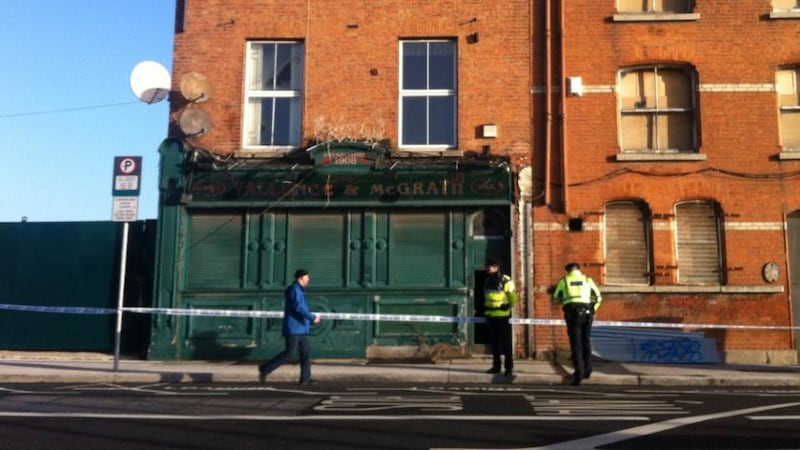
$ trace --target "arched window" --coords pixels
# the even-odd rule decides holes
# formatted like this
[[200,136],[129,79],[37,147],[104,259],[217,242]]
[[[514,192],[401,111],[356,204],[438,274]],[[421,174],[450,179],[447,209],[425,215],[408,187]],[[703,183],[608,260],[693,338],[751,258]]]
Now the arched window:
[[474,214],[472,218],[471,228],[471,235],[476,238],[481,239],[504,239],[507,233],[507,228],[504,217],[499,211],[492,209],[487,210],[482,210]]
[[650,230],[650,212],[646,205],[640,202],[630,201],[621,201],[606,204],[604,217],[605,271],[604,285],[649,285],[651,281],[650,263],[651,259]]
[[678,270],[678,284],[712,285],[721,283],[722,265],[720,249],[721,235],[721,217],[720,210],[717,204],[707,201],[687,201],[675,205],[676,229],[676,255]]
[[696,152],[698,147],[697,140],[697,120],[695,102],[696,82],[693,70],[685,67],[656,66],[625,69],[620,72],[619,100],[620,104],[620,141],[623,152],[675,153],[680,152]]

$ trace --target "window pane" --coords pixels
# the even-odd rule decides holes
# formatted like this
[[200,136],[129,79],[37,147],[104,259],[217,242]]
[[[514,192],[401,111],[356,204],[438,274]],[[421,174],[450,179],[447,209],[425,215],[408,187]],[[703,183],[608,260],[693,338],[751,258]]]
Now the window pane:
[[778,70],[776,78],[776,87],[778,94],[780,106],[798,106],[797,77],[797,69]]
[[800,4],[797,0],[772,0],[772,6],[773,10],[780,11],[790,11],[793,9],[797,9]]
[[648,70],[639,70],[623,74],[621,82],[622,108],[656,108],[655,95],[655,75],[653,69]]
[[622,116],[622,148],[626,150],[639,150],[652,148],[652,122],[650,114],[627,114]]
[[800,149],[800,111],[793,111],[791,112],[785,111],[780,114],[781,138],[781,145],[787,148]]
[[403,144],[412,145],[423,145],[427,143],[427,97],[405,97],[402,99],[403,113],[402,134]]
[[402,89],[427,89],[427,42],[405,42],[403,45],[403,72]]
[[249,100],[253,110],[254,109],[258,109],[257,115],[262,119],[257,123],[253,124],[258,131],[256,135],[259,141],[250,143],[253,145],[271,145],[273,132],[273,126],[274,98],[257,98]]
[[643,12],[648,11],[648,6],[652,0],[618,0],[618,5],[619,11],[628,12]]
[[455,96],[443,96],[441,97],[429,97],[430,119],[429,142],[426,144],[435,145],[445,144],[450,146],[455,145]]
[[692,130],[691,126],[692,120],[692,115],[687,113],[671,113],[667,114],[662,114],[658,116],[658,148],[662,150],[666,149],[681,150],[690,150],[694,148]]
[[455,45],[451,42],[432,42],[430,45],[430,61],[429,76],[430,78],[429,89],[455,89]]
[[658,106],[661,108],[681,108],[692,109],[691,81],[688,75],[682,70],[675,70],[661,69],[658,73],[658,80],[657,84]]
[[677,13],[690,12],[688,5],[689,0],[654,0],[655,10],[659,12],[670,12]]
[[262,79],[258,81],[257,90],[273,90],[275,81],[275,60],[276,44],[261,44],[262,52],[261,61],[262,67],[261,71]]

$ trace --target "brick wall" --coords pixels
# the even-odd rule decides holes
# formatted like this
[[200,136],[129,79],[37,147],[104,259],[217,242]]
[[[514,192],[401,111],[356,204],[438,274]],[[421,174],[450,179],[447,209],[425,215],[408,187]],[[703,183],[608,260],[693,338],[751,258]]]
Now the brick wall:
[[[306,45],[303,140],[307,145],[313,140],[315,123],[381,128],[394,147],[398,141],[398,100],[399,40],[407,38],[452,38],[458,41],[458,148],[462,151],[482,152],[487,144],[493,154],[509,154],[517,161],[530,160],[530,95],[529,7],[527,1],[432,1],[428,0],[378,1],[350,0],[325,1],[288,0],[230,1],[187,2],[185,31],[176,34],[173,71],[176,87],[182,74],[195,71],[204,74],[213,86],[213,99],[199,105],[209,113],[215,128],[200,140],[203,146],[225,153],[241,151],[243,83],[246,41],[258,39],[302,39]],[[482,139],[476,133],[477,126],[494,122],[498,127],[498,138]],[[173,113],[177,116],[185,105],[173,101]],[[477,32],[478,43],[467,43],[467,36]]]
[[[564,262],[603,263],[603,257],[602,211],[605,203],[628,198],[645,202],[654,213],[666,216],[653,219],[652,246],[654,266],[675,265],[674,204],[691,199],[717,201],[723,212],[722,252],[728,268],[726,285],[750,288],[747,294],[695,292],[680,293],[616,292],[611,287],[599,320],[645,320],[691,323],[717,323],[788,326],[792,323],[788,259],[784,226],[784,214],[800,209],[800,183],[790,174],[799,169],[800,162],[782,161],[777,157],[781,152],[775,84],[776,71],[785,64],[800,63],[800,54],[797,50],[797,20],[769,20],[770,1],[732,2],[723,0],[696,2],[697,20],[614,22],[615,1],[571,0],[566,2],[564,35],[556,27],[554,45],[565,47],[564,76],[582,76],[585,91],[582,97],[567,97],[564,106],[565,148],[554,145],[550,165],[552,203],[535,207],[535,255],[536,313],[543,317],[561,317],[561,311],[549,304],[548,290],[562,275]],[[699,152],[706,158],[692,161],[620,161],[616,83],[619,70],[628,66],[677,63],[695,67],[698,79]],[[724,330],[711,332],[723,350],[793,349],[792,336],[788,331]],[[769,286],[762,278],[762,266],[772,260],[780,265],[782,292],[759,293],[759,289]],[[538,352],[565,348],[566,336],[558,331],[539,330],[536,343]],[[664,270],[653,278],[655,286],[675,286],[678,281],[674,270]],[[570,217],[583,217],[589,227],[582,232],[566,232],[563,226]],[[587,267],[585,271],[603,284],[603,270],[601,265]],[[544,167],[539,166],[538,179],[545,180]],[[536,103],[545,103],[542,94]]]

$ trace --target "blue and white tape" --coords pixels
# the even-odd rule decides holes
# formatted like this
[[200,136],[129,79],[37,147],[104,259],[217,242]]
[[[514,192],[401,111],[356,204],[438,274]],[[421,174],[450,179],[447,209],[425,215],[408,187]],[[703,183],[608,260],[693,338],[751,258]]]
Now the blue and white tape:
[[[317,314],[324,320],[381,321],[406,322],[458,323],[484,323],[486,318],[478,317],[427,315],[411,315],[325,312]],[[283,318],[283,311],[262,311],[210,309],[147,308],[143,307],[123,307],[122,312],[144,314],[186,316],[269,318]],[[595,320],[595,326],[617,327],[664,328],[707,329],[787,330],[800,330],[799,326],[719,324],[671,323],[650,322],[608,321]],[[105,308],[57,306],[23,305],[0,303],[0,310],[70,314],[108,315],[117,313],[117,309]],[[518,325],[536,325],[555,326],[564,325],[564,320],[557,319],[511,318],[510,323]]]

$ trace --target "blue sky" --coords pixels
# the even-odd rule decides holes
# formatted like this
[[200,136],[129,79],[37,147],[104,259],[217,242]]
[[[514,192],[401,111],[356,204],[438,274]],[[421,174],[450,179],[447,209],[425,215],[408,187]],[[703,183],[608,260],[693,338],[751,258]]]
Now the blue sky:
[[158,187],[158,146],[166,136],[169,116],[167,100],[149,105],[138,100],[132,93],[129,80],[133,66],[144,60],[155,60],[171,72],[175,0],[1,0],[0,23],[2,34],[0,41],[0,166],[0,222],[18,222],[25,216],[30,222],[75,221],[111,221],[114,156],[141,156],[143,160],[138,219],[151,219],[157,217]]

